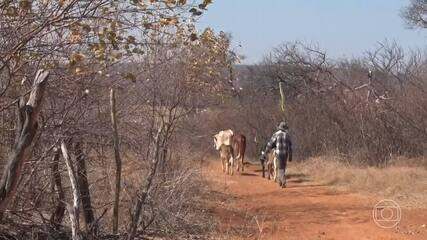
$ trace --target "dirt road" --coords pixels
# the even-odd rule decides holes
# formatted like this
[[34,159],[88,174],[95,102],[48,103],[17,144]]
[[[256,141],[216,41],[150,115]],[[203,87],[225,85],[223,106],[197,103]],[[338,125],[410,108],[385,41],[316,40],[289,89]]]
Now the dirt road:
[[211,161],[204,169],[204,175],[208,179],[212,193],[208,201],[213,214],[220,222],[219,239],[311,239],[321,240],[332,239],[355,239],[359,240],[366,239],[416,239],[423,240],[427,239],[427,209],[401,209],[401,221],[397,228],[387,229],[377,226],[373,220],[372,211],[379,199],[335,190],[331,187],[312,182],[309,177],[292,171],[292,166],[290,167],[287,189],[281,189],[274,182],[262,178],[258,165],[248,165],[243,175],[237,174],[233,176],[227,176],[220,171],[220,165],[215,161]]

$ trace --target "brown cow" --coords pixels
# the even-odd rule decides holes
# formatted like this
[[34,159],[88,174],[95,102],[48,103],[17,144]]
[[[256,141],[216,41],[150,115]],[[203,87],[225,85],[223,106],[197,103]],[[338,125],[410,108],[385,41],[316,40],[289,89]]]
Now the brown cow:
[[235,156],[236,156],[235,159],[237,170],[239,172],[241,168],[242,173],[244,170],[244,157],[246,146],[246,138],[244,135],[240,134],[234,134],[232,144]]

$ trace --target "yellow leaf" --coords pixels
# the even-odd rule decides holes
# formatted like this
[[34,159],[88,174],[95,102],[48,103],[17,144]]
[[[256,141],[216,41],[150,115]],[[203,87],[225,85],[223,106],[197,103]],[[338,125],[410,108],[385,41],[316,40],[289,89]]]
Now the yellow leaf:
[[80,53],[73,53],[70,58],[70,59],[75,61],[76,62],[80,62],[84,60],[85,56],[84,54]]
[[64,6],[67,0],[59,0],[58,3],[61,7]]
[[76,74],[80,74],[84,71],[79,67],[76,67],[78,68],[75,68],[75,72]]
[[12,17],[17,15],[17,9],[13,6],[9,6],[11,7],[7,8],[7,12],[6,13],[7,15]]
[[160,23],[163,27],[164,26],[169,24],[169,22],[167,18],[164,18],[160,19]]
[[204,0],[203,3],[205,6],[206,6],[212,3],[212,0]]
[[32,5],[31,1],[27,0],[21,0],[19,3],[19,7],[22,9],[27,10],[31,9],[31,5]]

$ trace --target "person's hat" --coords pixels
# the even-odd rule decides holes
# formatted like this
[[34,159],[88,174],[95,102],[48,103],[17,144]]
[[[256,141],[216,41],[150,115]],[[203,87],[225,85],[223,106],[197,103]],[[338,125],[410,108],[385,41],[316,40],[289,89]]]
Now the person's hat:
[[289,127],[288,126],[286,122],[285,121],[281,121],[283,122],[280,122],[277,128],[278,130],[282,130],[283,131],[288,130]]

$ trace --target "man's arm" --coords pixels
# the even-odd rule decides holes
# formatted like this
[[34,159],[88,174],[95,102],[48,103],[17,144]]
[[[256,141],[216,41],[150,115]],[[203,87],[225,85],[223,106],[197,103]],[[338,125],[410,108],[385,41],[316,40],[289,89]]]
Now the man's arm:
[[267,144],[265,148],[265,155],[266,155],[275,147],[276,143],[276,136],[274,133],[273,135]]
[[292,161],[292,142],[290,138],[287,138],[288,144],[287,143],[288,149],[288,159],[291,163]]

